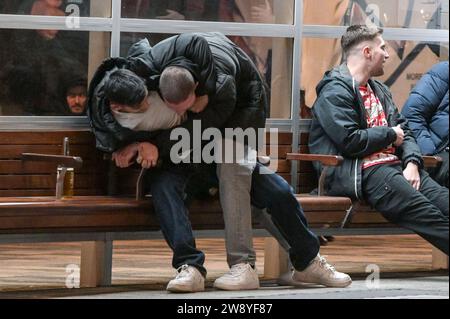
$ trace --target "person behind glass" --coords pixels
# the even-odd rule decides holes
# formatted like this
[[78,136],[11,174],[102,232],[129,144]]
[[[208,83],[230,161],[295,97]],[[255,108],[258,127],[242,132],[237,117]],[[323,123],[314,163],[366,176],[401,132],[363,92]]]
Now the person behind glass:
[[[413,231],[448,255],[449,241],[449,218],[448,189],[437,184],[423,169],[423,163],[420,150],[409,127],[407,120],[399,113],[388,88],[372,77],[383,75],[385,62],[389,57],[382,35],[383,30],[362,25],[350,26],[340,40],[345,60],[343,64],[327,72],[317,87],[318,96],[312,108],[313,117],[310,132],[309,148],[311,153],[340,155],[344,157],[343,164],[335,168],[330,168],[326,180],[326,191],[327,195],[347,196],[357,200],[364,200],[381,213],[388,221]],[[322,167],[316,163],[315,167],[320,174]]]
[[65,97],[69,114],[70,115],[83,115],[86,113],[87,97],[87,81],[81,77],[75,76],[74,78],[68,81],[67,86],[65,92],[66,92]]
[[408,119],[412,131],[416,139],[421,151],[425,155],[435,155],[442,158],[443,162],[439,168],[428,169],[428,173],[440,184],[448,188],[449,178],[448,172],[449,166],[449,63],[446,61],[434,65],[420,80],[412,91],[402,110],[402,114]]
[[[187,114],[190,119],[201,120],[203,130],[212,127],[223,129],[228,128],[256,129],[265,127],[265,116],[268,106],[264,83],[251,59],[239,48],[221,33],[195,33],[172,37],[153,47],[151,54],[153,66],[162,72],[159,81],[159,88],[166,105],[180,115]],[[318,253],[318,241],[316,236],[310,232],[303,212],[288,183],[278,175],[270,171],[255,161],[246,162],[237,169],[235,163],[223,163],[217,166],[220,196],[225,224],[227,250],[236,252],[228,258],[230,272],[217,279],[213,285],[218,289],[237,290],[250,278],[249,273],[256,273],[254,268],[255,256],[252,241],[251,217],[252,205],[258,209],[266,209],[289,245],[294,268],[294,281],[301,281],[306,278],[325,285],[344,287],[351,283],[350,276],[334,271]],[[169,131],[157,136],[154,142],[163,158],[176,142],[169,139]],[[190,280],[197,275],[188,276],[181,274],[169,284],[169,289]],[[192,122],[187,122],[180,125],[192,133]],[[250,145],[249,153],[256,153]],[[224,141],[225,146],[230,141]],[[282,197],[284,202],[280,203]]]
[[[72,55],[67,52],[62,44],[57,30],[13,30],[14,34],[11,40],[11,54],[5,68],[8,88],[11,100],[22,108],[25,115],[63,115],[67,113],[65,99],[63,101],[64,90],[61,85],[64,81],[65,75],[69,69],[80,69],[79,63]],[[59,8],[61,1],[40,0],[23,2],[18,13],[37,15],[47,15],[64,16],[64,12]]]

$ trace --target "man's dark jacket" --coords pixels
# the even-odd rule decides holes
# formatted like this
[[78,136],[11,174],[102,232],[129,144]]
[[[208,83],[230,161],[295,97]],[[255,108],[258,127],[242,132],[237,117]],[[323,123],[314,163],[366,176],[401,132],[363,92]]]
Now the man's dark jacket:
[[97,147],[104,151],[111,152],[131,142],[147,140],[155,144],[159,148],[160,157],[167,158],[170,154],[171,147],[179,141],[170,141],[171,129],[151,133],[145,132],[135,132],[121,127],[115,120],[110,111],[109,105],[102,93],[102,82],[109,71],[117,67],[128,68],[144,78],[150,90],[157,90],[161,72],[168,66],[178,66],[188,69],[199,83],[196,94],[199,96],[207,94],[209,98],[209,104],[203,112],[197,114],[189,113],[189,120],[179,125],[193,133],[193,120],[201,120],[202,130],[212,127],[221,129],[228,128],[264,128],[267,108],[267,100],[263,81],[253,63],[246,54],[220,33],[204,33],[200,34],[184,34],[172,37],[161,42],[152,48],[144,49],[137,43],[126,59],[118,58],[106,60],[97,71],[90,85],[88,105],[88,113],[97,141]]
[[422,152],[425,155],[432,155],[437,154],[444,150],[449,144],[449,63],[448,61],[439,63],[434,66],[422,77],[413,90],[402,110],[402,114],[408,119],[410,127],[414,134]]
[[[391,128],[400,124],[405,133],[404,143],[396,149],[396,153],[402,161],[404,165],[411,160],[423,165],[419,148],[408,127],[406,119],[399,114],[388,88],[380,82],[375,80],[369,80],[369,84],[382,104],[388,123],[388,127],[378,127],[368,128],[365,109],[359,89],[359,84],[354,80],[345,64],[344,64],[326,73],[316,89],[318,97],[312,108],[313,116],[310,133],[309,147],[311,153],[331,155],[340,155],[344,157],[344,161],[341,166],[330,168],[327,172],[325,192],[330,195],[341,196],[346,196],[359,200],[363,199],[362,186],[362,159],[389,146],[396,141],[396,132]],[[316,163],[315,167],[319,174],[323,171],[321,165]]]

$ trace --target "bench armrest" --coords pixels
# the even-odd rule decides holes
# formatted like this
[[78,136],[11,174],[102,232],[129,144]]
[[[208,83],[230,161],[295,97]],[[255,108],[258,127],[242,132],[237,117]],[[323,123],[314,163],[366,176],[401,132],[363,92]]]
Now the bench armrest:
[[423,161],[424,163],[424,167],[431,168],[437,167],[441,164],[443,160],[441,157],[437,156],[422,156]]
[[39,154],[37,153],[22,153],[22,160],[25,161],[39,161],[51,163],[55,163],[59,165],[63,165],[67,167],[80,168],[82,167],[83,162],[81,157],[59,155]]
[[338,166],[342,164],[344,160],[342,156],[330,155],[309,154],[293,153],[288,153],[287,155],[287,159],[290,160],[311,161],[319,161],[322,165],[327,166]]

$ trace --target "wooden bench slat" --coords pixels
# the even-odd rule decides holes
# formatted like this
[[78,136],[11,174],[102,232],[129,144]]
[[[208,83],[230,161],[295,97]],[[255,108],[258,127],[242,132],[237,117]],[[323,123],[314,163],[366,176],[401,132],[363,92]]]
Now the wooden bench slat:
[[20,131],[15,131],[11,132],[7,131],[2,131],[0,137],[0,145],[28,145],[37,144],[62,145],[64,137],[69,137],[70,143],[72,145],[84,144],[95,145],[95,139],[92,133],[88,130],[75,130],[73,131],[69,131],[33,132],[28,131],[24,132]]
[[[20,160],[22,156],[22,153],[31,153],[54,154],[62,154],[62,146],[56,145],[0,145],[0,159],[15,159]],[[99,154],[98,152],[93,152],[93,147],[89,145],[75,145],[70,148],[70,154],[74,156],[79,156],[86,160],[91,159],[98,158]]]

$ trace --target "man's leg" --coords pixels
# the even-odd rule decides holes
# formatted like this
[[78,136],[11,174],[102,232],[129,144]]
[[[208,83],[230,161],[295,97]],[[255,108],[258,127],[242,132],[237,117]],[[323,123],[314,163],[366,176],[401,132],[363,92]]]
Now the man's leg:
[[269,169],[258,164],[253,173],[251,196],[252,204],[259,209],[267,209],[267,213],[271,215],[272,220],[282,235],[290,246],[290,258],[295,269],[300,270],[304,270],[317,255],[319,252],[320,247],[318,239],[308,228],[308,224],[304,215],[303,211],[293,193],[291,187],[283,178],[269,170]]
[[225,163],[221,164],[217,164],[217,176],[219,180],[220,201],[222,206],[225,228],[225,240],[227,255],[227,261],[230,268],[234,265],[242,263],[248,263],[253,267],[255,266],[256,256],[253,246],[251,210],[250,194],[252,174],[254,165],[244,165],[232,163]]
[[185,186],[189,176],[188,172],[180,168],[175,168],[172,170],[154,170],[150,172],[148,178],[156,213],[160,222],[161,228],[164,236],[173,253],[172,266],[179,271],[179,276],[170,282],[167,289],[171,291],[191,292],[204,290],[204,277],[206,277],[206,270],[203,265],[205,257],[202,251],[197,250],[196,245],[184,200],[185,192]]
[[439,186],[430,178],[426,172],[421,172],[422,179],[420,192],[414,189],[404,177],[401,166],[399,165],[379,165],[363,171],[363,189],[365,197],[369,204],[382,213],[384,217],[393,223],[413,231],[447,254],[448,256],[449,240],[448,197],[448,189]]
[[347,275],[339,272],[329,265],[324,258],[319,255],[320,245],[317,236],[310,231],[303,211],[295,196],[289,184],[281,177],[258,163],[253,173],[251,197],[253,205],[260,209],[266,209],[279,231],[286,240],[290,247],[289,254],[294,270],[292,277],[295,282],[319,284],[334,287],[345,287],[352,283],[351,278]]

